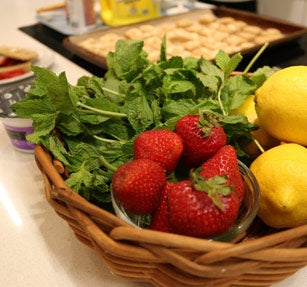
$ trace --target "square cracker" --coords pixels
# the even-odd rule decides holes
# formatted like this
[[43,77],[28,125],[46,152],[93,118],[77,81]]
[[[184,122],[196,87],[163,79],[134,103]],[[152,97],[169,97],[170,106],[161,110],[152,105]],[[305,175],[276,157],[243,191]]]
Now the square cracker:
[[4,45],[0,46],[0,55],[18,60],[25,61],[30,61],[38,57],[38,53],[36,51],[24,48],[19,47],[7,46]]

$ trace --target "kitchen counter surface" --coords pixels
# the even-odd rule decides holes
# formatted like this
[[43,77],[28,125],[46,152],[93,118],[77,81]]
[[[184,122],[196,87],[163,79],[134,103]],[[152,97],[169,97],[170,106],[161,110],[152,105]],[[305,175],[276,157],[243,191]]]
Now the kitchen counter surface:
[[[88,286],[95,287],[144,287],[150,285],[127,281],[112,274],[98,254],[77,240],[69,227],[54,211],[49,205],[45,199],[41,175],[35,163],[33,155],[17,151],[12,146],[2,125],[0,125],[0,224],[1,228],[0,239],[0,286],[13,287],[56,287],[60,286],[71,287],[84,287]],[[50,49],[50,45],[43,44],[19,29],[21,27],[36,25],[35,10],[43,5],[55,3],[51,0],[11,0],[1,1],[0,8],[1,27],[0,32],[0,44],[25,46],[42,48],[54,52],[54,60],[50,69],[57,73],[65,71],[69,81],[74,84],[81,75],[90,75],[91,72],[62,55]],[[277,287],[302,287],[307,286],[307,268],[305,267],[289,278],[272,286]],[[307,48],[305,47],[302,51],[305,61]]]

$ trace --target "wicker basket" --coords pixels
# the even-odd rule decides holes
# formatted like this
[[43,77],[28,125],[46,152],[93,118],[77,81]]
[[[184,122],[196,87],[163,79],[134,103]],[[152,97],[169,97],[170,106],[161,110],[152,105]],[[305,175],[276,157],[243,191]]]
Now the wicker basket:
[[42,172],[47,200],[59,216],[65,220],[79,240],[98,252],[112,271],[119,276],[135,281],[151,282],[156,286],[178,287],[183,286],[225,287],[230,286],[269,286],[290,276],[301,268],[307,265],[307,225],[278,232],[266,226],[259,220],[255,220],[253,226],[240,241],[231,243],[217,242],[178,235],[158,232],[131,227],[113,214],[90,203],[67,186],[64,181],[65,169],[61,163],[53,160],[49,153],[40,146],[36,146],[35,157],[38,166]]

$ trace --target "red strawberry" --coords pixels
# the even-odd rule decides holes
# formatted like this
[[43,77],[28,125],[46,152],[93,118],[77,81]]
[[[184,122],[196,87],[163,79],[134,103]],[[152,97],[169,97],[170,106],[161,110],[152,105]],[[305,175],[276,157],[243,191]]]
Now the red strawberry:
[[2,67],[13,66],[21,63],[21,61],[16,59],[10,58],[11,57],[0,56],[0,67]]
[[176,127],[176,133],[180,135],[183,141],[184,149],[182,156],[184,163],[191,167],[196,167],[202,164],[206,160],[214,154],[223,146],[226,144],[226,135],[222,127],[216,123],[216,121],[210,120],[210,116],[203,114],[205,115],[187,115],[182,118],[177,122]]
[[145,158],[150,159],[160,164],[163,168],[168,174],[172,172],[175,168],[178,162],[183,150],[183,144],[181,139],[179,135],[172,131],[168,130],[150,130],[142,133],[137,136],[134,142],[134,158],[136,159]]
[[[190,180],[180,181],[169,191],[169,212],[171,231],[179,234],[204,238],[210,238],[225,233],[232,225],[238,216],[239,206],[239,201],[235,193],[231,192],[231,188],[223,184],[226,179],[222,177],[215,177],[207,181],[197,179],[197,189]],[[219,203],[217,206],[211,198],[215,198]],[[227,193],[230,191],[230,195],[222,195]],[[202,190],[197,190],[203,185]],[[210,190],[208,186],[212,186]],[[221,193],[217,192],[221,189]]]
[[161,195],[161,196],[158,208],[151,219],[150,225],[150,229],[166,232],[170,232],[170,227],[168,211],[168,195],[171,188],[176,184],[172,182],[167,182],[167,183]]
[[25,71],[22,69],[16,69],[14,70],[3,72],[0,73],[0,79],[6,79],[11,78],[25,74]]
[[158,206],[160,196],[166,184],[166,176],[164,171],[158,163],[148,159],[137,159],[126,163],[119,167],[114,173],[112,180],[112,189],[115,197],[126,210],[135,214],[146,214],[154,212]]
[[226,145],[219,150],[214,156],[205,162],[201,165],[202,171],[200,174],[205,178],[209,178],[216,175],[228,175],[228,180],[227,184],[233,186],[234,188],[233,192],[235,192],[241,202],[243,198],[244,192],[244,185],[239,168],[238,163],[237,155],[234,147],[230,145]]

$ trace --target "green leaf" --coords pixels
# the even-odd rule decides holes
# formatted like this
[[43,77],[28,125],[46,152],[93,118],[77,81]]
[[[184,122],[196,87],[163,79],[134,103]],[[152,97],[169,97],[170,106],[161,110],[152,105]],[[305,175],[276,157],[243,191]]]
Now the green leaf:
[[174,99],[187,98],[191,98],[195,100],[198,97],[202,95],[204,89],[200,81],[195,72],[190,70],[184,69],[179,69],[169,69],[165,72],[168,74],[164,76],[162,90],[164,94],[169,95],[167,96]]
[[100,98],[104,96],[103,89],[102,87],[104,86],[104,79],[99,77],[93,76],[91,77],[87,76],[83,76],[77,80],[77,86],[81,86],[85,87],[88,93],[89,94],[93,97],[98,98]]
[[216,63],[224,72],[224,77],[227,78],[228,78],[233,71],[235,71],[235,70],[239,64],[241,62],[242,58],[241,54],[239,53],[236,54],[231,57],[228,56],[224,51],[220,50],[217,54],[215,58]]
[[230,111],[239,107],[249,95],[252,95],[255,91],[257,87],[254,82],[244,75],[236,75],[238,76],[231,77],[226,81],[223,89],[221,98],[222,98],[224,109],[227,113]]
[[189,81],[185,80],[187,81],[179,80],[180,81],[172,80],[170,79],[168,83],[167,81],[167,89],[164,89],[164,90],[167,94],[171,94],[184,93],[190,91],[195,94],[195,88],[193,84]]
[[146,96],[141,92],[137,93],[131,93],[126,96],[125,108],[129,122],[136,133],[139,133],[146,130],[148,128],[154,123],[153,113],[147,100]]
[[32,115],[46,115],[50,113],[54,113],[56,112],[56,108],[49,99],[50,98],[44,97],[46,98],[36,99],[29,99],[27,98],[20,102],[14,103],[11,107],[14,112],[20,117],[25,118],[31,118]]
[[32,67],[33,70],[37,79],[36,81],[36,85],[44,86],[47,95],[57,110],[61,111],[61,112],[69,114],[70,112],[74,111],[74,107],[73,94],[74,93],[70,94],[69,89],[69,84],[67,80],[66,76],[64,72],[58,76],[53,72],[51,70],[45,69],[41,67]]
[[107,64],[109,68],[110,66],[110,71],[116,75],[120,79],[130,81],[134,79],[140,72],[146,66],[150,65],[150,61],[146,58],[145,53],[142,49],[144,44],[143,41],[135,40],[120,40],[116,42],[115,52],[110,52],[107,57]]
[[164,62],[158,63],[161,68],[165,70],[168,69],[179,69],[184,67],[184,61],[182,57],[176,56],[172,56],[170,59]]
[[112,139],[116,139],[122,141],[126,141],[130,139],[134,134],[129,125],[125,124],[126,123],[121,120],[112,118],[114,119],[110,119],[106,122],[101,125],[99,125],[101,128],[101,133],[105,136]]
[[70,164],[68,160],[69,156],[69,155],[64,147],[62,142],[59,139],[59,138],[54,135],[50,134],[52,135],[46,136],[46,137],[42,139],[41,143],[52,153],[54,157],[60,161],[65,166],[69,168],[70,166]]
[[151,103],[151,108],[153,115],[154,124],[155,126],[159,126],[161,124],[162,118],[161,112],[161,108],[159,104],[159,101],[157,100],[153,100]]
[[27,136],[27,140],[33,143],[40,144],[43,138],[48,135],[55,129],[56,123],[56,115],[55,113],[53,114],[36,114],[32,116],[32,121],[33,119],[32,125],[35,131]]
[[76,136],[81,134],[85,132],[86,134],[87,132],[86,126],[82,123],[80,121],[77,117],[77,115],[71,115],[71,117],[66,117],[62,115],[59,115],[57,121],[57,126],[60,131],[66,135],[72,136]]
[[256,84],[257,88],[261,87],[263,84],[275,71],[271,68],[267,66],[263,66],[265,67],[259,68],[257,69],[250,78],[255,84]]
[[188,70],[193,70],[197,71],[201,69],[200,68],[199,64],[200,60],[196,58],[192,57],[188,57],[183,59],[183,67]]
[[205,98],[205,99],[201,101],[198,105],[194,107],[195,108],[188,113],[191,113],[194,109],[195,113],[197,111],[204,112],[208,111],[209,112],[213,112],[220,113],[221,115],[221,111],[220,106],[216,99],[210,98]]
[[78,171],[71,173],[69,177],[66,181],[66,184],[76,191],[78,192],[81,188],[83,185],[87,187],[91,186],[93,175],[90,170],[89,171],[86,167],[86,160],[80,167]]
[[[207,75],[215,77],[220,78],[220,80],[223,80],[224,76],[224,72],[217,66],[212,63],[212,62],[207,60],[203,58],[201,58],[199,62],[200,67],[201,71],[204,75]],[[229,59],[228,55],[226,54],[225,56],[227,60]]]
[[251,142],[251,131],[258,129],[258,126],[249,122],[247,118],[243,115],[241,114],[237,114],[239,115],[229,115],[224,117],[221,123],[222,126],[226,132],[227,136],[227,144],[234,145],[237,149],[237,151],[241,150],[241,147],[245,147],[247,143]]
[[189,99],[181,99],[177,100],[167,99],[166,100],[162,108],[162,112],[163,116],[165,119],[169,119],[175,116],[182,116],[189,113],[189,111],[195,107],[195,103],[193,100]]

